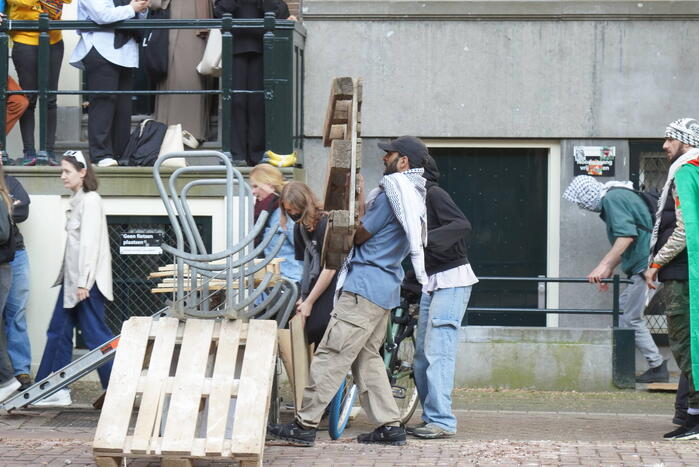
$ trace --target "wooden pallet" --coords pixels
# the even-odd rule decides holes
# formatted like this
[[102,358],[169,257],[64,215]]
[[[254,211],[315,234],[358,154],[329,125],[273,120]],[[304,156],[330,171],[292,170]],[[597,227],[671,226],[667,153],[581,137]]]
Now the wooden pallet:
[[159,318],[133,317],[124,323],[119,346],[93,444],[95,459],[98,466],[119,466],[123,457],[160,458],[164,465],[190,466],[193,458],[222,458],[240,462],[244,466],[261,465],[277,349],[277,322],[269,320],[253,320],[246,324],[241,321],[189,319],[183,322],[173,318]]

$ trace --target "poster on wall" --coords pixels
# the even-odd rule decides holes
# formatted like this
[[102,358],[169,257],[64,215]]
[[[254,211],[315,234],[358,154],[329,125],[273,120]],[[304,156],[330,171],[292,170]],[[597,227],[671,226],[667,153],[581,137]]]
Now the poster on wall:
[[616,153],[616,148],[613,146],[574,146],[574,175],[607,176],[614,176],[615,172],[614,165]]
[[164,231],[150,232],[131,232],[125,232],[121,234],[121,242],[119,250],[121,255],[158,255],[162,254],[162,250],[161,246],[164,236]]

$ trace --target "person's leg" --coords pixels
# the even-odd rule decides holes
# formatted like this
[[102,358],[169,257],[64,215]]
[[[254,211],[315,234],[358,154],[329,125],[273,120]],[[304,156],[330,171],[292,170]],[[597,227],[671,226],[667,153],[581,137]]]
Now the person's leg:
[[689,384],[685,376],[681,373],[678,383],[678,387],[676,392],[675,405],[675,415],[672,422],[681,426],[686,421],[688,406]]
[[63,287],[61,287],[47,332],[47,339],[46,344],[36,377],[36,381],[40,381],[53,372],[67,365],[72,360],[73,342],[73,334],[76,322],[75,317],[76,309],[67,309],[63,307]]
[[[63,60],[64,52],[64,44],[62,40],[50,46],[50,54],[49,58],[50,62],[48,90],[58,90],[58,85],[61,65]],[[51,94],[48,98],[47,133],[46,148],[50,156],[54,156],[57,122],[57,94]]]
[[374,325],[374,329],[352,365],[352,372],[359,391],[360,402],[370,421],[377,426],[392,425],[397,426],[400,421],[400,412],[395,401],[384,363],[379,352],[385,338],[389,315],[389,311],[377,306],[363,297],[359,297],[359,305],[372,314],[371,321]]
[[[234,94],[232,100],[230,136],[231,138],[231,152],[233,160],[243,162],[246,160],[248,144],[247,138],[248,132],[248,122],[247,118],[248,110],[248,96],[245,94]],[[233,87],[237,90],[244,90],[248,89],[247,78],[248,58],[248,54],[238,54],[233,56]],[[224,101],[223,105],[227,105]]]
[[638,274],[631,277],[632,283],[628,285],[624,291],[620,296],[620,309],[624,312],[620,316],[620,323],[621,327],[634,329],[635,333],[635,344],[648,363],[650,368],[655,368],[661,366],[664,360],[647,327],[643,314],[645,306],[648,288],[644,278]]
[[[16,69],[20,87],[26,90],[34,90],[38,89],[37,63],[38,57],[38,46],[30,45],[19,43],[14,43],[12,50],[12,59]],[[22,138],[25,162],[31,162],[30,159],[35,159],[35,146],[34,142],[35,120],[35,110],[37,99],[37,94],[27,94],[28,105],[25,111],[20,118],[20,127]]]
[[[114,152],[112,135],[117,105],[117,96],[109,94],[90,95],[88,111],[88,139],[90,151],[90,158],[94,164],[105,158],[114,156]],[[94,47],[83,59],[87,84],[87,90],[117,90],[119,83],[119,67],[113,64],[100,55]]]
[[[260,94],[249,95],[247,111],[248,131],[247,138],[248,144],[246,160],[249,166],[253,166],[257,164],[262,160],[265,150],[265,104],[264,95]],[[264,90],[263,59],[263,54],[251,54],[248,64],[248,89],[257,90]]]
[[23,374],[30,375],[31,351],[27,328],[25,311],[29,293],[29,264],[26,250],[16,250],[14,261],[10,262],[13,276],[5,308],[4,323],[8,344],[8,353],[16,376]]
[[428,365],[426,373],[427,379],[427,393],[423,407],[426,420],[449,432],[455,432],[457,427],[457,421],[452,412],[451,403],[451,395],[454,383],[455,360],[458,344],[458,335],[471,292],[471,286],[442,289],[434,291],[429,309],[429,315],[424,344],[424,351]]
[[[84,341],[88,348],[92,350],[100,346],[113,338],[113,334],[104,322],[104,298],[95,284],[89,291],[89,297],[83,301],[78,306],[77,317]],[[98,369],[101,385],[105,390],[108,384],[112,366],[112,360]]]
[[383,317],[375,310],[360,306],[360,297],[350,293],[343,293],[336,305],[329,323],[328,328],[312,360],[309,375],[309,383],[304,391],[302,404],[297,413],[297,420],[305,427],[317,427],[326,408],[338,390],[343,379],[346,375],[357,356],[373,332],[377,323]]
[[[14,94],[7,97],[6,135],[7,133],[8,135],[16,123],[24,113],[29,105],[29,101],[25,95],[18,94]],[[8,91],[19,91],[22,89],[19,85],[12,77],[8,77],[7,86]]]
[[415,349],[413,365],[414,371],[414,378],[421,405],[423,408],[422,421],[426,423],[430,422],[424,410],[424,403],[428,393],[427,376],[427,369],[428,365],[424,350],[425,335],[428,324],[430,304],[432,299],[432,295],[423,293],[421,297],[415,343]]
[[[7,350],[7,341],[4,326],[0,326],[0,388],[7,388],[8,384],[17,384],[13,372],[13,368]],[[4,314],[5,302],[11,285],[12,275],[11,266],[7,263],[0,265],[0,319]],[[15,389],[10,388],[10,392]],[[3,396],[5,395],[3,390]]]
[[[116,159],[120,158],[129,140],[131,128],[132,96],[128,95],[119,95],[117,98],[116,113],[114,119],[112,136],[114,153],[113,158]],[[132,69],[123,67],[117,67],[119,70],[119,77],[118,90],[133,90],[133,84]]]

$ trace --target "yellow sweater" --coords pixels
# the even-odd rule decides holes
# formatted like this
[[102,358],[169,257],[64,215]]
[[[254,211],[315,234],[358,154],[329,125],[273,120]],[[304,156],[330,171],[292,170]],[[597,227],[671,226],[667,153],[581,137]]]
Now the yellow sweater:
[[[8,0],[8,18],[11,20],[38,20],[41,13],[44,12],[40,3],[38,0]],[[39,45],[39,32],[33,31],[13,31],[9,34],[14,42],[30,45]],[[59,29],[53,31],[49,31],[50,43],[54,44],[58,42],[62,39],[62,33]],[[71,3],[72,0],[62,0],[64,4]]]

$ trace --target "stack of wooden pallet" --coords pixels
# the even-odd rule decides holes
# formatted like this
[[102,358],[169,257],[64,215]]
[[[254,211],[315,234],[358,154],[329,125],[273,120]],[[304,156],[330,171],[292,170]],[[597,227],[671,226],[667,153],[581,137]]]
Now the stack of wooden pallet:
[[326,147],[330,147],[326,176],[324,200],[324,209],[329,212],[329,220],[323,247],[323,260],[325,267],[338,270],[351,247],[358,213],[357,206],[358,197],[357,182],[357,175],[361,166],[361,122],[362,80],[343,77],[333,79],[323,132],[323,142]]
[[174,318],[154,318],[134,317],[124,323],[107,393],[96,431],[93,446],[96,463],[99,467],[117,467],[124,457],[159,458],[164,466],[191,467],[191,459],[218,458],[241,462],[244,466],[261,465],[265,439],[265,433],[277,353],[277,322],[265,320],[239,321],[189,319],[183,323]]
[[[160,280],[156,287],[150,290],[153,293],[171,293],[176,290],[177,278],[176,266],[171,264],[160,267],[158,271],[152,272],[148,275],[148,279]],[[280,276],[280,263],[285,260],[282,258],[275,258],[262,269],[254,274],[255,286],[259,285],[267,272],[271,272],[273,276],[269,286],[275,285]],[[224,289],[226,284],[225,274],[221,274],[220,278],[208,279],[208,288],[213,291]],[[185,291],[191,290],[191,277],[189,268],[186,264],[184,268],[185,287]],[[197,283],[198,288],[203,287],[204,283],[203,277],[199,276]],[[231,287],[238,288],[238,281],[235,280]],[[257,262],[262,260],[254,260]]]

